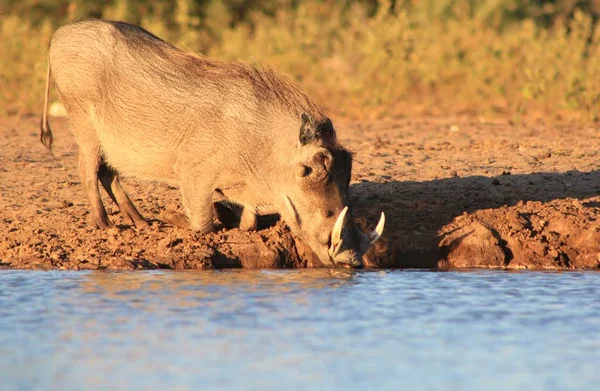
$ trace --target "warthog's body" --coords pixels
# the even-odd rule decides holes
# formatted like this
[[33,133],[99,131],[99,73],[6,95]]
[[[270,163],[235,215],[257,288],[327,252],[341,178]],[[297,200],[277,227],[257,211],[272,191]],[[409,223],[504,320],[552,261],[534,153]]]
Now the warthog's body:
[[[348,203],[348,187],[351,169],[351,155],[338,144],[332,124],[315,103],[287,79],[269,70],[262,70],[240,63],[218,62],[179,50],[138,27],[120,22],[86,21],[61,27],[53,36],[49,52],[49,67],[79,146],[79,168],[85,190],[92,207],[93,222],[101,229],[110,225],[99,192],[99,181],[124,214],[137,224],[146,223],[119,184],[118,173],[143,179],[169,182],[180,186],[186,216],[170,216],[173,223],[187,226],[200,233],[213,231],[212,201],[215,190],[232,203],[243,206],[240,227],[247,229],[255,229],[257,212],[280,213],[285,222],[310,245],[324,263],[341,263],[360,266],[362,255],[368,246],[366,235],[356,230],[351,221],[343,222],[344,248],[328,248],[336,218]],[[44,117],[42,124],[42,141],[50,148],[52,137]]]

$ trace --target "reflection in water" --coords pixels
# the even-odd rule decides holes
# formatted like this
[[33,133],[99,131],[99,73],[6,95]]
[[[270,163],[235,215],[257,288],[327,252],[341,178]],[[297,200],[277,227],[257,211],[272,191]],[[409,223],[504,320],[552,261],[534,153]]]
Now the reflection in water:
[[180,313],[185,308],[201,307],[205,311],[211,311],[211,306],[218,305],[220,309],[231,309],[241,313],[254,306],[269,306],[270,302],[279,301],[283,296],[289,301],[298,305],[306,304],[306,292],[313,290],[336,289],[352,282],[354,271],[345,269],[341,270],[313,269],[294,272],[279,270],[248,270],[206,271],[202,272],[190,271],[173,272],[161,271],[141,273],[133,272],[107,272],[97,271],[88,273],[81,281],[80,287],[83,295],[91,295],[97,298],[102,296],[102,302],[114,304],[119,302],[140,310],[154,312],[160,310]]
[[593,389],[600,379],[595,367],[600,360],[599,273],[519,273],[480,271],[459,272],[318,270],[305,270],[182,272],[58,272],[0,271],[0,369],[2,389],[201,389],[470,389]]
[[104,290],[107,294],[128,291],[155,291],[164,292],[164,288],[176,291],[194,291],[201,288],[212,287],[216,289],[217,287],[228,288],[232,286],[236,288],[244,287],[248,289],[265,287],[275,292],[279,290],[284,293],[294,289],[309,290],[313,289],[334,288],[339,285],[351,281],[354,271],[346,269],[317,269],[301,270],[294,272],[283,270],[252,270],[235,269],[231,270],[204,271],[199,273],[195,271],[159,271],[142,273],[132,272],[112,272],[96,271],[88,273],[81,287],[86,288]]

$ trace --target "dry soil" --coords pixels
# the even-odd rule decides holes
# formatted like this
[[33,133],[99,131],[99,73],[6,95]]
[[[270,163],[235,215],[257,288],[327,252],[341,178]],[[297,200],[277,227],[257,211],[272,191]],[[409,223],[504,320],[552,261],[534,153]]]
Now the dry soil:
[[[337,120],[336,126],[341,142],[355,153],[351,192],[355,215],[372,229],[381,211],[386,211],[387,221],[384,236],[364,258],[368,267],[399,267],[441,268],[467,267],[569,269],[600,269],[600,133],[596,127],[527,122],[516,125],[506,121],[486,121],[482,118],[459,117],[356,122]],[[141,213],[152,220],[150,227],[136,228],[118,214],[118,209],[105,197],[105,204],[116,227],[102,231],[93,229],[88,220],[89,211],[77,172],[77,146],[64,119],[50,118],[55,138],[55,158],[47,153],[39,141],[39,118],[32,117],[19,120],[12,118],[0,120],[0,267],[35,269],[124,269],[151,268],[195,269],[233,267],[319,267],[320,263],[311,252],[272,216],[261,219],[261,230],[249,233],[231,229],[204,236],[170,226],[160,221],[160,213],[180,208],[177,188],[125,178],[122,182]]]

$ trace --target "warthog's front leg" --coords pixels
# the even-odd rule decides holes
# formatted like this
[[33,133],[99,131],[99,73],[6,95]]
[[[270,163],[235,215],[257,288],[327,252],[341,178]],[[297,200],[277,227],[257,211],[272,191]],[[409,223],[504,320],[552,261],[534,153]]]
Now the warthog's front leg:
[[257,217],[256,210],[253,206],[245,205],[242,212],[240,220],[239,228],[243,230],[252,231],[257,230]]
[[257,215],[255,207],[248,205],[241,206],[237,204],[231,203],[224,201],[213,203],[213,213],[223,224],[228,229],[239,227],[240,229],[250,231],[257,230]]
[[[182,202],[189,226],[194,232],[203,233],[214,232],[213,211],[212,201],[213,185],[211,182],[202,179],[201,177],[187,173],[181,176],[180,188],[182,196]],[[176,223],[181,224],[180,219],[177,219]]]

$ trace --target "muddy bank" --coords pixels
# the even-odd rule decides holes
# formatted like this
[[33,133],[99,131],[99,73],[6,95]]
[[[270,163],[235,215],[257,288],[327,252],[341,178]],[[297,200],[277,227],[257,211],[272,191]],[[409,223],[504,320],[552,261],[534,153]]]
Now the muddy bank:
[[[460,267],[595,269],[600,268],[600,133],[597,129],[560,124],[548,126],[537,123],[526,123],[516,126],[504,121],[490,122],[469,118],[426,118],[415,120],[356,122],[336,121],[340,140],[356,153],[351,189],[356,215],[369,227],[373,227],[381,210],[386,211],[387,219],[384,237],[366,257],[370,267]],[[55,138],[56,159],[46,153],[38,139],[38,118],[27,118],[19,122],[9,118],[0,122],[0,266],[17,268],[70,269],[121,269],[154,268],[194,269],[232,267],[319,267],[319,260],[272,215],[260,220],[261,230],[252,234],[234,229],[203,236],[166,225],[158,219],[164,211],[180,209],[177,189],[160,184],[124,179],[123,184],[141,213],[152,220],[150,227],[134,228],[119,215],[116,206],[104,198],[111,220],[118,226],[105,231],[94,230],[89,226],[87,204],[76,170],[77,148],[64,120],[51,119]]]

